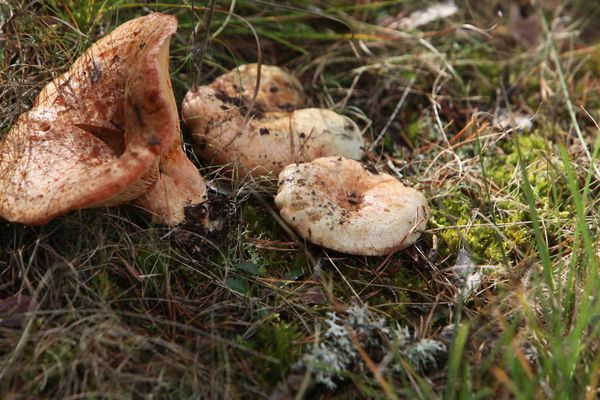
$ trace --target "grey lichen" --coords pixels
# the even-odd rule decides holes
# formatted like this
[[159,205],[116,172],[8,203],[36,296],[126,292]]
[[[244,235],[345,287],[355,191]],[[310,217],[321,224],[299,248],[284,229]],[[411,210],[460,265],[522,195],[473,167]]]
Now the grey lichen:
[[393,369],[400,373],[404,368],[399,361],[399,357],[404,358],[414,369],[422,370],[429,365],[436,365],[436,360],[435,355],[446,351],[445,345],[437,340],[429,339],[421,339],[417,337],[417,331],[411,333],[408,327],[403,327],[398,324],[392,331],[393,348],[396,349],[398,356],[393,364]]
[[309,352],[304,355],[300,362],[312,372],[316,382],[322,384],[331,389],[335,389],[339,381],[350,372],[365,371],[367,368],[357,348],[358,344],[369,353],[381,353],[389,362],[382,362],[379,367],[386,366],[399,373],[403,368],[400,360],[405,360],[415,369],[421,370],[427,366],[436,364],[436,355],[447,350],[445,345],[433,339],[421,339],[417,336],[417,332],[397,324],[393,328],[388,327],[386,319],[371,312],[364,306],[353,304],[341,316],[334,312],[328,313],[328,317],[325,321],[327,328],[320,340]]

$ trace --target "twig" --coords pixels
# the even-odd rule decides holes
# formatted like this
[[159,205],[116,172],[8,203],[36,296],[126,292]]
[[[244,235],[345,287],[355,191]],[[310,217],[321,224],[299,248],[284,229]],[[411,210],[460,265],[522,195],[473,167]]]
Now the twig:
[[384,136],[391,124],[395,119],[398,113],[402,107],[406,100],[411,90],[413,85],[416,80],[416,73],[412,78],[408,85],[405,89],[400,99],[387,122],[377,137],[373,142],[369,149],[370,152],[377,146]]
[[[193,36],[194,46],[193,55],[194,71],[193,82],[192,87],[194,91],[197,89],[200,77],[202,66],[204,60],[208,38],[208,34],[210,30],[210,25],[214,11],[216,0],[211,0],[210,4],[206,13],[203,35],[200,50],[199,56],[197,56],[195,47],[196,45],[196,28],[194,25]],[[194,11],[193,13],[194,5],[192,0],[192,16],[194,16]]]

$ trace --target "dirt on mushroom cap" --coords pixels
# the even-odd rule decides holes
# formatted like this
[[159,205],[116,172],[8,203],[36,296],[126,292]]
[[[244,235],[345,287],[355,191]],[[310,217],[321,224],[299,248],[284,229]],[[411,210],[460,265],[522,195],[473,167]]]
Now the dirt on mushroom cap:
[[168,43],[177,26],[175,17],[162,14],[151,14],[127,22],[100,40],[77,59],[69,71],[52,81],[42,90],[30,111],[21,115],[15,125],[0,144],[0,216],[12,221],[33,225],[44,223],[56,216],[78,208],[120,204],[136,198],[152,187],[159,177],[159,157],[178,142],[179,124],[168,75],[160,58],[168,57]]
[[[262,66],[261,83],[255,103],[251,102],[255,87],[257,70],[254,64],[230,72],[217,79],[211,85],[200,87],[188,93],[183,103],[183,115],[185,123],[190,127],[194,138],[199,143],[198,150],[204,160],[217,164],[237,164],[254,177],[272,173],[277,174],[287,165],[294,162],[309,161],[318,157],[335,155],[358,159],[363,155],[364,141],[358,127],[351,119],[326,109],[309,108],[292,110],[304,104],[304,95],[297,79],[277,67]],[[252,115],[248,115],[248,110],[252,106]]]
[[306,98],[301,84],[297,78],[277,66],[261,65],[260,70],[260,83],[256,98],[254,96],[257,78],[259,71],[258,64],[244,64],[217,78],[210,86],[220,93],[233,99],[239,99],[243,105],[249,105],[254,97],[254,111],[258,113],[268,111],[291,111],[305,106]]
[[425,228],[429,215],[429,211],[425,197],[416,190],[405,186],[392,176],[384,173],[375,173],[359,162],[339,157],[323,157],[304,164],[292,164],[285,168],[279,176],[279,189],[275,201],[283,218],[301,237],[315,244],[345,253],[361,255],[385,255],[404,248],[414,243]]

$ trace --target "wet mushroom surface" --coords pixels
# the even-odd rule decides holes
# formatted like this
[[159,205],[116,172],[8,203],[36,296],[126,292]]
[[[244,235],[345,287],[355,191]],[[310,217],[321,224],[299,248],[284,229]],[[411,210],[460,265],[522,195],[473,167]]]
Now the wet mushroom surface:
[[279,176],[279,188],[275,201],[284,220],[304,239],[318,245],[341,252],[359,255],[386,255],[402,249],[414,243],[424,230],[430,214],[426,199],[419,191],[405,186],[390,174],[381,173],[357,161],[338,157],[322,157],[307,163],[288,165]]

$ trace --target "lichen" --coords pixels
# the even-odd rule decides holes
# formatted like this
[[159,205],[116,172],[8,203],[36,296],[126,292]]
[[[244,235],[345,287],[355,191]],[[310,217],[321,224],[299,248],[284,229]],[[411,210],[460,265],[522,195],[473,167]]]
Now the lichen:
[[390,368],[398,373],[405,370],[400,360],[406,360],[413,369],[421,370],[427,366],[436,364],[436,355],[447,350],[442,343],[432,339],[421,339],[407,328],[397,324],[393,327],[389,327],[386,319],[371,312],[366,306],[354,304],[342,314],[329,312],[328,317],[325,321],[326,329],[319,342],[308,352],[304,355],[301,361],[313,374],[316,382],[332,389],[336,388],[338,382],[353,371],[367,371],[368,369],[358,349],[359,346],[373,358],[377,361],[377,354],[389,354],[391,359]]

